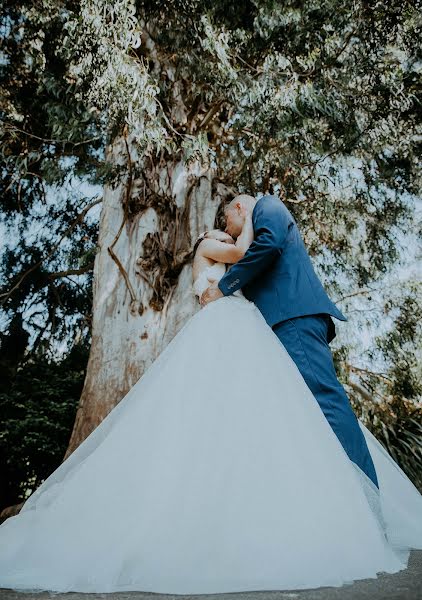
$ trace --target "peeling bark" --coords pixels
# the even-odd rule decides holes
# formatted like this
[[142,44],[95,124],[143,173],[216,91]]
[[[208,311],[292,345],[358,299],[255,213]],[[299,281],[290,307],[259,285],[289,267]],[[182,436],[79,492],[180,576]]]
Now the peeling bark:
[[[192,243],[203,229],[213,228],[218,208],[231,192],[222,184],[217,184],[213,191],[213,172],[195,165],[185,166],[181,163],[157,161],[155,165],[143,167],[141,176],[130,181],[130,196],[126,198],[127,186],[105,187],[99,230],[98,250],[94,266],[92,342],[85,381],[70,442],[64,458],[68,457],[124,396],[186,322],[200,308],[192,289]],[[129,146],[124,138],[116,140],[107,157],[116,164],[124,164]],[[108,251],[113,244],[113,252]]]

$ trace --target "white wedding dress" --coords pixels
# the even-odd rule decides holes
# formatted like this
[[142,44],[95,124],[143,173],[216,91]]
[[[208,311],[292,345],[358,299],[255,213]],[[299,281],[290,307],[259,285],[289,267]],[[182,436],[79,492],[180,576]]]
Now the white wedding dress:
[[[422,496],[364,424],[360,423],[374,461],[381,491],[350,461],[294,363],[255,305],[238,293],[207,305],[192,317],[133,388],[67,460],[28,499],[17,516],[9,518],[0,526],[0,587],[14,589],[89,592],[142,591],[172,594],[192,594],[268,590],[284,590],[341,585],[359,579],[376,577],[379,572],[394,573],[407,567],[410,547],[422,549]],[[221,278],[226,267],[218,263],[202,272],[193,287],[198,295],[209,285],[207,277]]]

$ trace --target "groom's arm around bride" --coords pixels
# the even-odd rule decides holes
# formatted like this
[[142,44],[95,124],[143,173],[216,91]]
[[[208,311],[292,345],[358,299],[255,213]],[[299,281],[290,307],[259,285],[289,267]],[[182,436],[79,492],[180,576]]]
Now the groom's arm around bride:
[[330,315],[340,320],[348,320],[328,296],[313,267],[295,220],[290,212],[281,200],[273,195],[264,196],[258,200],[244,193],[234,198],[226,208],[225,215],[227,224],[226,231],[234,237],[238,236],[242,228],[241,207],[245,207],[251,211],[254,231],[254,240],[242,259],[232,266],[218,283],[214,283],[202,295],[201,304],[204,305],[223,296],[229,295],[241,288],[245,296],[256,304],[271,327],[280,322],[295,317],[320,313],[326,314],[329,322],[328,343],[335,337],[335,327]]
[[[282,201],[276,200],[276,202],[267,202],[255,201],[252,211],[252,219],[254,230],[254,240],[242,260],[236,263],[219,282],[219,288],[225,296],[243,287],[256,278],[282,255],[283,249],[289,241],[294,221],[289,211],[283,209]],[[237,204],[227,210],[228,227],[230,230],[230,212],[237,209]]]

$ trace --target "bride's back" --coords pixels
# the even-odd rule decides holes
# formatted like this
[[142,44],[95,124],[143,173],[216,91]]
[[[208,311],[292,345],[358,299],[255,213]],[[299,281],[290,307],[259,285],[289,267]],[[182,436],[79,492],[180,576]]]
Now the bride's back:
[[[225,263],[221,260],[217,260],[217,257],[213,257],[212,252],[209,252],[210,248],[209,247],[213,240],[219,243],[224,243],[234,247],[234,240],[230,235],[221,230],[217,229],[215,230],[207,231],[200,235],[196,241],[194,248],[193,275],[193,281],[195,282],[201,273],[205,269],[212,266],[217,263],[225,265]],[[207,240],[206,244],[208,245],[208,252],[206,253],[202,251],[204,247],[204,240]]]

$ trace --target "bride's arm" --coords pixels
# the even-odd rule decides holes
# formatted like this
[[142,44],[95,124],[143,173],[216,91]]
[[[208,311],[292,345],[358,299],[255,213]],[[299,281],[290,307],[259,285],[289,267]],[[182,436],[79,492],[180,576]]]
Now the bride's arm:
[[245,219],[241,234],[238,237],[235,244],[231,244],[210,238],[205,238],[198,247],[197,253],[201,256],[220,262],[232,264],[240,260],[245,254],[254,239],[254,233],[252,221],[252,213],[248,211],[249,212],[245,212]]

